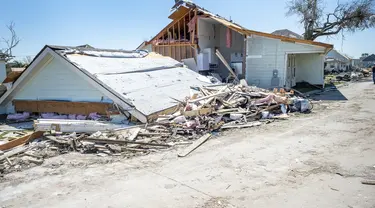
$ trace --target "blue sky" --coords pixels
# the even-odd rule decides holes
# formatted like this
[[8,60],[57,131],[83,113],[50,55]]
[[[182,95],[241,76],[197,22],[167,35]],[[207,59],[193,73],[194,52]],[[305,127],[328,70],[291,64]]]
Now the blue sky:
[[[62,1],[54,0],[2,0],[2,5],[0,23],[0,37],[7,37],[8,33],[5,25],[12,21],[16,23],[16,31],[21,41],[13,53],[19,59],[28,56],[36,55],[44,45],[48,44],[72,46],[86,44],[101,48],[128,49],[134,49],[143,41],[156,34],[170,21],[167,17],[170,13],[170,9],[175,0],[140,0],[136,1],[126,0],[66,0]],[[303,29],[295,16],[285,17],[286,7],[286,1],[282,0],[195,0],[194,2],[214,13],[231,19],[249,29],[267,32],[287,28],[298,33],[302,33]],[[353,34],[345,33],[345,40],[342,41],[341,35],[334,37],[317,39],[320,41],[334,44],[336,49],[357,58],[362,52],[375,53],[375,28]],[[326,9],[334,7],[336,0],[327,0]]]

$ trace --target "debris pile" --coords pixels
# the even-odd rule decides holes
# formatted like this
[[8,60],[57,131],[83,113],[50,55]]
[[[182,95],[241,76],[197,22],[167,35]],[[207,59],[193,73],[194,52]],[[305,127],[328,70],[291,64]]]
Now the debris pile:
[[38,165],[42,163],[43,159],[72,151],[84,154],[96,154],[100,156],[118,156],[131,157],[161,151],[180,145],[190,145],[179,156],[183,157],[187,155],[211,137],[212,132],[228,129],[253,127],[261,125],[263,120],[276,119],[285,119],[289,117],[288,112],[307,112],[312,109],[309,101],[297,96],[293,90],[288,92],[283,89],[276,89],[272,91],[250,86],[241,81],[245,84],[222,84],[213,86],[197,87],[191,87],[191,96],[182,101],[175,100],[179,103],[171,114],[161,115],[151,124],[132,126],[121,126],[98,121],[79,121],[52,119],[53,120],[39,119],[34,122],[35,133],[42,133],[42,136],[32,140],[26,145],[16,147],[0,154],[0,171],[11,171],[26,168],[33,164]]

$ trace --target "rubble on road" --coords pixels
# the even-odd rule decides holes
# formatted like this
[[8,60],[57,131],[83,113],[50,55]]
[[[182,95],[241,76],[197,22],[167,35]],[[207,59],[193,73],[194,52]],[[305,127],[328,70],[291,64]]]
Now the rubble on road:
[[190,145],[178,155],[183,157],[189,154],[210,138],[213,132],[228,129],[248,128],[261,125],[264,119],[287,119],[290,112],[309,112],[312,106],[307,99],[296,96],[294,90],[275,89],[271,91],[251,86],[247,86],[246,82],[241,81],[242,84],[221,84],[202,87],[191,87],[191,96],[183,100],[179,100],[174,112],[167,115],[159,115],[153,123],[130,126],[120,126],[99,121],[87,121],[48,119],[39,119],[34,122],[35,134],[42,131],[42,136],[31,140],[25,139],[19,139],[16,147],[5,149],[3,155],[0,155],[0,173],[15,171],[42,164],[44,159],[69,152],[79,152],[83,154],[96,154],[100,156],[121,156],[129,158],[134,156],[163,151],[172,147],[183,145]]

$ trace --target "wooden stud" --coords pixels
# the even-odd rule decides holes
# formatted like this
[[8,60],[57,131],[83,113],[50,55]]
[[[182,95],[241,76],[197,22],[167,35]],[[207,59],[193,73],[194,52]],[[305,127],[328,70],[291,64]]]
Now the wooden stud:
[[243,50],[243,56],[242,71],[242,75],[243,79],[246,79],[246,61],[247,45],[247,37],[246,35],[242,36],[244,37]]
[[[198,19],[196,19],[196,23],[194,27],[195,36],[197,37],[198,33]],[[194,12],[195,13],[194,16],[195,17],[197,18],[197,9],[195,9]]]
[[186,59],[186,46],[182,46],[182,59]]
[[175,40],[175,26],[174,28],[175,25],[173,23],[173,30],[172,35],[172,39]]
[[186,37],[186,20],[185,16],[183,20],[184,34],[184,40],[188,39]]
[[181,40],[181,36],[180,33],[181,35],[180,30],[180,20],[178,23],[178,41],[180,44]]

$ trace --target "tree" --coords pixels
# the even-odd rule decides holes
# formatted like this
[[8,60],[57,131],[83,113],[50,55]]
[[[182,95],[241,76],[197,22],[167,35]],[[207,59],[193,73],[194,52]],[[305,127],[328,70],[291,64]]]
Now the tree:
[[30,64],[32,62],[33,58],[32,56],[26,56],[23,60],[23,62],[25,65],[26,66]]
[[10,24],[6,26],[10,32],[11,34],[10,38],[6,38],[2,37],[2,42],[4,42],[6,46],[6,48],[1,49],[0,52],[6,54],[8,60],[12,58],[12,49],[16,47],[20,41],[20,40],[17,35],[14,29],[15,28],[15,24],[16,23],[12,22]]
[[334,11],[327,13],[324,12],[324,0],[290,0],[287,4],[288,11],[286,15],[299,15],[300,21],[304,26],[304,39],[309,40],[314,40],[321,36],[328,36],[337,34],[341,31],[345,31],[354,32],[364,30],[370,28],[375,27],[375,0],[354,0],[344,3],[338,3]]

